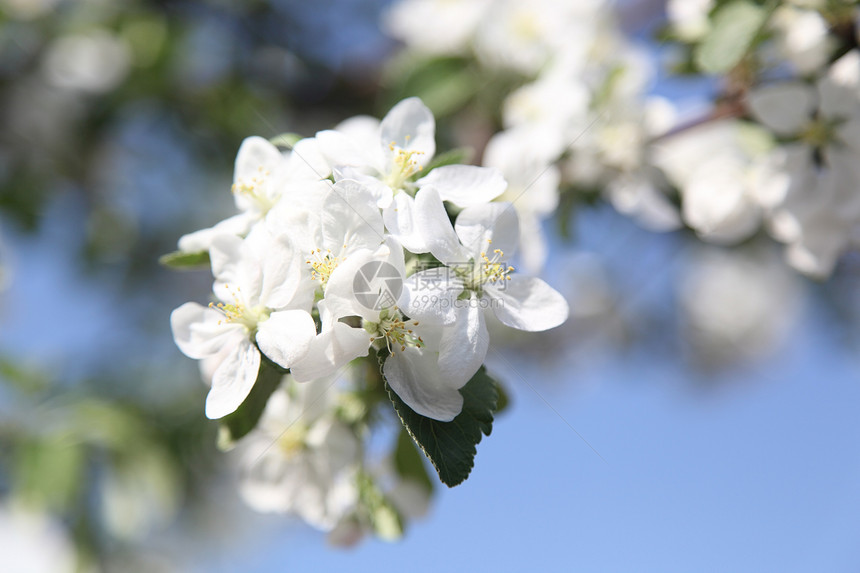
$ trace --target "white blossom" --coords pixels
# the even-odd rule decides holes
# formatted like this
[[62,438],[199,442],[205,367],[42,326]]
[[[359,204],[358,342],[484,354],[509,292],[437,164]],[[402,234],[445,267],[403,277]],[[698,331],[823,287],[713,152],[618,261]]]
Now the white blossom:
[[171,325],[176,343],[182,352],[191,358],[202,359],[217,357],[220,361],[213,375],[212,384],[206,403],[206,415],[210,418],[220,418],[236,410],[248,395],[256,380],[261,359],[260,351],[283,368],[288,368],[307,353],[316,329],[309,312],[313,294],[309,280],[303,281],[299,270],[300,260],[286,235],[272,236],[263,226],[257,226],[244,240],[230,235],[217,236],[211,248],[213,273],[216,277],[214,292],[220,302],[206,307],[190,301],[171,313]]
[[774,213],[771,230],[775,237],[789,244],[787,255],[789,262],[801,271],[817,276],[826,276],[831,272],[839,256],[852,242],[855,227],[860,223],[860,202],[855,191],[860,183],[860,168],[856,159],[860,154],[860,52],[852,50],[838,60],[812,85],[797,81],[768,85],[749,93],[749,107],[754,117],[786,142],[775,151],[778,155],[774,161],[781,166],[781,172],[787,180],[785,196]]

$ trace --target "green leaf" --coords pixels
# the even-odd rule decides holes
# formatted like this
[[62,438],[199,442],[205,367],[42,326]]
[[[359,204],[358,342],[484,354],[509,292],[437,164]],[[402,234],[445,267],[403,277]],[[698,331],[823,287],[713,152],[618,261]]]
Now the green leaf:
[[53,511],[62,511],[70,505],[82,489],[86,459],[84,448],[78,443],[66,436],[53,436],[40,441],[26,442],[19,446],[14,466],[15,478],[13,483],[17,494],[26,501],[35,505],[44,506]]
[[269,142],[276,146],[292,149],[299,140],[305,139],[302,135],[294,133],[284,133],[269,139]]
[[206,251],[191,253],[180,251],[176,251],[164,255],[159,258],[159,263],[164,266],[177,269],[192,269],[208,267],[210,263],[209,253]]
[[230,449],[236,441],[248,434],[255,427],[263,412],[270,396],[279,386],[287,371],[282,368],[261,354],[261,361],[257,379],[250,393],[237,410],[221,419],[221,432],[218,439],[218,447],[224,450]]
[[401,517],[391,502],[384,494],[372,476],[364,471],[359,471],[356,480],[360,501],[374,531],[379,538],[386,541],[395,541],[401,538],[404,532],[404,524]]
[[464,398],[463,411],[450,422],[442,422],[418,414],[408,407],[386,383],[386,390],[405,429],[431,462],[438,473],[441,481],[450,487],[460,484],[468,477],[474,464],[474,458],[477,452],[476,445],[482,440],[482,434],[489,436],[492,429],[493,415],[497,408],[498,394],[496,382],[488,375],[483,366],[460,391]]
[[496,390],[498,394],[498,398],[495,413],[499,414],[505,411],[509,407],[510,403],[510,399],[507,392],[504,388],[500,383],[496,382]]
[[748,53],[760,31],[768,19],[770,10],[747,0],[737,0],[719,8],[714,15],[711,29],[695,52],[695,61],[699,68],[706,73],[717,74],[728,72]]
[[468,163],[474,154],[474,151],[470,148],[463,147],[461,148],[455,148],[435,156],[423,170],[419,171],[416,177],[420,178],[426,176],[431,171],[436,168],[449,165]]
[[425,467],[423,459],[407,431],[404,429],[399,433],[394,454],[394,466],[396,471],[402,478],[410,480],[419,484],[429,492],[433,491],[434,487]]
[[474,96],[481,86],[475,70],[470,67],[470,61],[462,58],[441,58],[417,61],[413,58],[407,58],[393,64],[389,70],[388,82],[393,102],[412,96],[419,96],[436,117],[448,115],[460,109]]

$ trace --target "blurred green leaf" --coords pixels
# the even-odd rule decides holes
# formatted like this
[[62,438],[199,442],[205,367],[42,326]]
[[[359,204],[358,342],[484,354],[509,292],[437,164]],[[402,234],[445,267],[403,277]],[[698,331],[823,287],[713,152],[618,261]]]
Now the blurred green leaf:
[[269,139],[269,142],[276,146],[291,149],[301,140],[305,138],[302,135],[294,133],[284,133]]
[[391,104],[407,97],[417,96],[431,109],[436,116],[444,116],[460,109],[477,93],[480,87],[479,81],[468,60],[457,58],[441,58],[426,61],[405,60],[392,67],[390,78],[394,78],[391,82]]
[[33,394],[41,392],[47,389],[50,385],[50,378],[44,373],[33,369],[22,367],[6,357],[0,357],[0,380],[10,384],[18,390],[29,394]]
[[60,512],[69,507],[81,489],[86,458],[83,446],[61,436],[51,436],[45,439],[20,444],[15,465],[15,478],[14,482],[16,493],[26,502],[51,510]]
[[719,74],[729,72],[748,53],[760,31],[766,22],[770,11],[747,0],[736,0],[717,9],[713,17],[712,27],[695,52],[695,60],[700,69],[706,73]]
[[190,253],[181,251],[175,251],[164,255],[159,258],[159,263],[164,266],[176,269],[194,269],[205,268],[210,265],[210,259],[208,251],[194,253]]
[[376,535],[381,539],[388,541],[394,541],[402,537],[404,529],[403,522],[399,514],[370,475],[365,472],[358,472],[357,483],[361,504],[365,510]]
[[474,151],[470,148],[463,147],[461,148],[455,148],[435,156],[426,167],[415,176],[420,178],[425,176],[434,169],[440,167],[449,165],[469,163],[474,155]]

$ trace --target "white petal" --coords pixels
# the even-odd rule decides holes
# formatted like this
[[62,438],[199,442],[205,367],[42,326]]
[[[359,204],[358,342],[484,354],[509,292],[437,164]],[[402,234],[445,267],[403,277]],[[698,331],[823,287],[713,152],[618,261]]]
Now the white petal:
[[417,193],[414,203],[414,220],[425,245],[436,258],[446,264],[468,262],[469,254],[463,249],[451,223],[438,192],[433,187],[426,187]]
[[426,165],[435,154],[435,120],[432,113],[419,98],[414,97],[403,100],[394,106],[380,123],[380,143],[382,148],[387,150],[391,144],[405,151],[415,151],[420,154],[413,158],[421,165]]
[[170,321],[175,342],[179,348],[186,356],[196,359],[202,359],[219,354],[225,348],[238,343],[245,335],[245,329],[239,325],[228,323],[223,320],[224,316],[217,311],[193,302],[188,302],[174,310],[171,314]]
[[285,177],[292,181],[310,181],[324,179],[331,175],[331,167],[323,155],[318,142],[315,138],[306,138],[299,141],[294,145],[287,161]]
[[441,375],[451,384],[457,387],[461,387],[467,383],[478,370],[483,363],[489,347],[489,336],[479,299],[473,293],[471,299],[458,301],[461,305],[456,323],[447,327],[443,331],[439,353],[439,366]]
[[402,294],[403,272],[403,256],[402,247],[389,237],[376,251],[360,250],[349,255],[344,262],[340,263],[330,277],[325,290],[325,301],[328,309],[334,317],[359,316],[376,322],[382,307],[398,304]]
[[811,114],[815,106],[814,95],[806,84],[792,83],[784,83],[765,87],[752,91],[749,95],[748,101],[752,115],[758,120],[779,135],[793,135],[800,131],[810,120]]
[[539,278],[512,275],[510,280],[505,283],[504,288],[485,286],[486,294],[491,298],[490,303],[495,313],[502,323],[516,329],[528,331],[543,331],[560,325],[567,319],[569,311],[568,304],[562,295]]
[[341,322],[335,322],[330,329],[322,332],[313,340],[306,356],[292,365],[291,372],[294,378],[301,383],[333,375],[341,368],[354,359],[368,354],[370,343],[370,335],[363,328],[353,328]]
[[252,136],[245,139],[240,146],[236,156],[234,175],[234,183],[242,179],[249,179],[258,174],[260,168],[271,170],[283,163],[285,159],[280,150],[269,141],[259,136]]
[[455,229],[463,245],[472,253],[491,252],[496,249],[500,249],[506,257],[511,257],[516,252],[516,248],[519,241],[519,224],[516,212],[511,203],[501,202],[479,205],[466,208],[459,215],[456,220]]
[[743,171],[731,162],[719,162],[702,171],[700,178],[693,180],[683,192],[683,215],[686,223],[696,230],[703,238],[711,242],[725,244],[737,242],[751,235],[758,227],[761,217],[761,210],[746,190]]
[[860,53],[856,49],[848,52],[831,65],[826,76],[820,79],[818,83],[818,89],[821,100],[819,105],[822,115],[829,119],[846,119],[855,114],[860,98]]
[[210,249],[210,259],[212,272],[215,277],[223,282],[233,282],[234,284],[238,281],[239,273],[239,266],[242,260],[241,248],[242,246],[242,238],[234,235],[219,235],[214,237]]
[[519,245],[520,259],[524,268],[527,272],[536,274],[542,271],[548,255],[548,250],[546,238],[540,220],[534,214],[520,215],[520,240]]
[[334,178],[336,182],[347,179],[359,182],[375,199],[376,203],[379,208],[384,208],[389,206],[393,199],[393,192],[390,187],[375,177],[364,173],[358,168],[343,166],[334,169]]
[[451,324],[456,318],[455,306],[458,297],[463,289],[462,282],[446,265],[418,271],[405,279],[403,286],[404,292],[400,305],[404,313],[411,318],[419,321],[435,324]]
[[246,338],[223,361],[214,374],[210,391],[207,397],[205,411],[207,418],[218,419],[235,411],[242,403],[250,392],[257,378],[261,357],[256,347]]
[[380,170],[384,167],[381,163],[381,159],[374,154],[373,150],[345,135],[333,130],[317,132],[316,137],[321,154],[331,167],[343,166],[370,167],[376,170]]
[[178,242],[178,250],[188,253],[197,253],[209,250],[214,239],[218,236],[224,234],[239,236],[247,234],[253,224],[258,219],[248,212],[243,212],[221,221],[212,227],[204,229],[182,236]]
[[489,202],[503,193],[507,187],[507,183],[501,172],[494,168],[482,167],[467,165],[449,165],[436,168],[428,175],[417,182],[418,187],[433,186],[438,190],[442,199],[463,207]]
[[259,323],[256,337],[256,341],[261,351],[270,359],[284,368],[289,368],[293,363],[306,355],[312,341],[316,335],[316,327],[310,314],[303,310],[288,310],[272,313],[268,319]]
[[405,193],[398,193],[394,198],[392,204],[383,210],[383,219],[388,232],[398,240],[404,248],[414,253],[427,253],[429,249],[415,221],[414,199]]
[[374,249],[382,243],[384,231],[383,220],[374,196],[368,188],[355,180],[341,180],[334,185],[323,204],[322,219],[323,246],[335,253],[355,251],[362,248]]
[[260,303],[272,309],[280,309],[289,306],[298,290],[301,274],[299,254],[286,234],[275,236],[264,225],[255,228],[247,237],[243,246],[244,261],[248,267],[254,267],[250,274],[255,277],[259,272],[261,282],[259,296]]
[[458,389],[448,384],[441,374],[436,353],[414,348],[407,348],[404,352],[396,348],[385,362],[383,369],[386,380],[394,392],[412,409],[418,414],[441,421],[451,421],[461,412],[463,404],[463,398]]

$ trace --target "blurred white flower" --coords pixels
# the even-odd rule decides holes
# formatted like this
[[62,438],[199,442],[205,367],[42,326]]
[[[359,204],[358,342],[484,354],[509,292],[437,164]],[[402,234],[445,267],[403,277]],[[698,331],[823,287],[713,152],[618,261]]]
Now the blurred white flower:
[[557,207],[559,198],[560,170],[554,163],[555,149],[542,150],[543,134],[526,126],[497,133],[489,141],[484,152],[483,165],[499,169],[508,183],[508,188],[497,199],[511,204],[516,210],[519,220],[519,253],[524,266],[532,275],[541,272],[547,256],[547,243],[541,222],[550,216]]
[[756,358],[774,349],[786,336],[798,317],[801,291],[797,276],[788,271],[771,252],[728,252],[699,247],[690,254],[681,279],[679,296],[686,333],[699,359],[718,365]]
[[131,541],[141,540],[154,531],[169,524],[178,511],[180,503],[180,483],[170,460],[159,451],[137,452],[134,458],[118,463],[108,471],[104,478],[103,486],[99,491],[101,502],[100,508],[106,527],[112,535],[120,539]]
[[506,98],[503,107],[503,120],[506,128],[526,127],[535,136],[530,144],[536,146],[536,150],[547,153],[546,160],[553,160],[560,156],[566,148],[588,125],[591,96],[584,82],[579,79],[545,74],[540,76],[537,80],[514,91]]
[[72,573],[78,571],[76,551],[69,534],[59,522],[44,514],[31,512],[21,508],[3,506],[0,510],[0,557],[3,571],[7,573]]
[[860,184],[860,167],[856,158],[860,155],[860,52],[852,50],[838,60],[812,85],[800,81],[779,83],[756,89],[749,94],[749,105],[752,116],[787,142],[778,148],[777,153],[781,154],[781,173],[789,182],[787,194],[774,215],[771,230],[775,237],[789,244],[787,255],[790,263],[803,272],[817,276],[828,276],[840,254],[852,241],[853,230],[860,222],[860,196],[855,192]]
[[360,452],[358,438],[350,427],[335,416],[337,392],[336,381],[328,378],[297,385],[288,375],[283,386],[271,396],[257,427],[236,446],[240,456],[240,495],[253,509],[263,512],[293,513],[317,529],[329,531],[354,507],[358,500],[355,477]]
[[819,11],[807,9],[803,9],[787,5],[782,5],[775,10],[770,22],[777,34],[777,42],[781,56],[793,64],[801,74],[808,74],[816,71],[826,64],[833,48],[833,38],[829,36],[829,25]]
[[122,82],[128,73],[131,61],[129,48],[123,39],[105,30],[93,30],[85,33],[64,36],[56,39],[48,46],[43,63],[43,73],[48,83],[60,88],[95,94],[101,94],[112,90]]
[[475,40],[475,51],[479,59],[489,67],[513,70],[529,76],[534,75],[556,55],[565,52],[586,53],[596,32],[594,24],[595,17],[604,4],[603,0],[587,0],[575,2],[564,0],[540,0],[522,3],[518,0],[498,0],[486,19],[479,25]]
[[468,49],[476,28],[494,0],[403,0],[396,3],[383,14],[382,25],[387,33],[419,52],[434,55],[450,55],[461,54]]
[[667,15],[674,31],[675,31],[682,41],[694,42],[703,38],[710,28],[709,14],[715,3],[715,0],[668,0],[666,5]]
[[654,161],[681,192],[684,221],[705,240],[718,243],[733,243],[748,237],[759,227],[763,211],[761,192],[769,178],[770,171],[766,153],[770,144],[767,134],[756,128],[734,120],[721,120],[690,129],[661,141],[654,149]]

